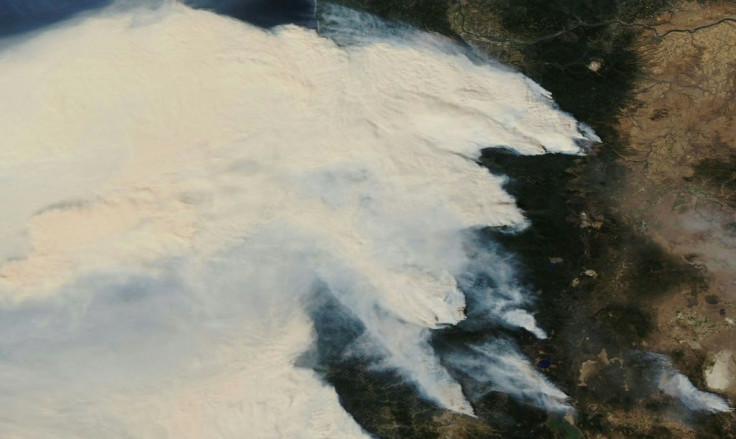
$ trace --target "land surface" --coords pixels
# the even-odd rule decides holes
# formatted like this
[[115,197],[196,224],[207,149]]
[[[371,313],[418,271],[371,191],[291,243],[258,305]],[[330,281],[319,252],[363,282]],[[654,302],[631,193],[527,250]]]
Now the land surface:
[[[646,374],[641,352],[663,353],[697,386],[736,400],[736,92],[736,1],[685,1],[461,0],[443,1],[346,0],[350,4],[456,38],[524,72],[552,92],[560,106],[594,127],[604,142],[586,157],[521,157],[491,150],[480,161],[492,171],[512,176],[508,187],[534,225],[521,235],[486,233],[523,259],[529,286],[539,295],[539,319],[552,336],[546,341],[526,340],[523,347],[532,359],[549,362],[544,372],[571,397],[578,415],[560,418],[518,405],[503,394],[490,394],[477,408],[478,420],[440,411],[420,401],[396,379],[392,388],[356,364],[329,369],[326,376],[335,383],[344,404],[366,429],[382,437],[459,437],[736,438],[736,414],[694,413],[656,388]],[[366,376],[365,382],[350,385],[350,373]]]

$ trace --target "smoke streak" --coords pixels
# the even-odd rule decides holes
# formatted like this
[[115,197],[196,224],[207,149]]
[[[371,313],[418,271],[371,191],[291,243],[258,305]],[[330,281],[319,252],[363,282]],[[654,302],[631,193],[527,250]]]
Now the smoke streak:
[[572,409],[568,404],[568,397],[551,383],[531,365],[528,359],[524,358],[509,340],[497,339],[479,344],[470,344],[445,355],[446,362],[455,370],[464,376],[466,380],[473,384],[468,388],[475,401],[492,391],[507,393],[522,401],[543,409],[565,413]]
[[732,410],[726,400],[714,394],[698,390],[688,378],[673,367],[669,359],[659,354],[649,353],[644,354],[647,362],[651,363],[651,369],[658,387],[661,391],[670,396],[679,400],[689,409],[693,411],[718,412],[726,412]]
[[[526,309],[526,293],[513,282],[513,266],[490,248],[473,244],[464,231],[482,225],[523,227],[526,221],[502,186],[503,179],[490,174],[472,161],[485,146],[509,146],[526,155],[551,151],[580,154],[580,146],[598,138],[556,107],[546,92],[518,72],[472,60],[446,40],[338,7],[327,9],[326,39],[311,30],[288,26],[269,31],[168,1],[159,8],[109,9],[29,37],[0,52],[0,116],[6,124],[0,155],[3,211],[0,232],[0,292],[2,299],[0,426],[10,436],[104,437],[361,437],[364,433],[340,407],[335,394],[310,371],[293,365],[314,339],[309,300],[327,290],[361,325],[367,351],[357,354],[381,358],[381,365],[399,371],[423,396],[450,410],[473,413],[460,386],[441,364],[429,343],[430,330],[464,321],[465,292],[478,312],[468,323],[526,329],[542,338],[545,334]],[[453,366],[461,371],[478,370],[482,383],[542,407],[560,409],[565,396],[535,373],[510,343],[460,348]],[[482,277],[493,281],[485,287],[473,289],[468,282]],[[358,40],[354,30],[369,29]]]

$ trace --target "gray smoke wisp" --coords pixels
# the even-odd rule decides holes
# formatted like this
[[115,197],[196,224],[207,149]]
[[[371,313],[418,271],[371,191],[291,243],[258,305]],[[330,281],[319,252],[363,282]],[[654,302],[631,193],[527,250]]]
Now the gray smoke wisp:
[[[515,281],[513,263],[491,246],[480,246],[467,236],[470,229],[488,226],[525,227],[526,219],[502,187],[503,181],[474,163],[483,147],[504,146],[523,154],[576,153],[598,137],[557,108],[548,93],[518,72],[472,59],[447,40],[339,7],[329,7],[325,35],[291,25],[267,30],[168,0],[156,7],[114,7],[94,11],[45,30],[19,37],[0,51],[0,117],[6,123],[0,150],[1,203],[0,232],[0,377],[0,429],[9,437],[365,437],[365,433],[341,407],[335,392],[310,369],[296,366],[319,332],[317,302],[327,292],[360,325],[350,354],[379,359],[376,366],[395,370],[425,398],[446,409],[472,415],[472,405],[452,373],[475,373],[480,387],[508,393],[543,408],[559,410],[566,396],[536,373],[510,341],[459,347],[445,368],[430,343],[431,331],[464,322],[546,335],[536,324],[526,292]],[[483,286],[470,286],[479,277],[489,281]],[[356,41],[355,30],[371,28]],[[475,316],[464,315],[471,300]]]
[[472,343],[461,346],[443,355],[445,362],[468,382],[468,391],[474,401],[479,400],[492,391],[504,393],[511,395],[520,401],[548,411],[566,413],[573,411],[568,403],[569,397],[552,383],[532,365],[511,341],[501,338],[480,343]]
[[[469,236],[465,245],[467,261],[464,272],[457,276],[459,287],[464,293],[468,307],[466,319],[459,324],[465,329],[475,331],[500,326],[509,329],[523,329],[533,334],[540,339],[548,338],[546,332],[538,326],[532,313],[528,310],[533,304],[532,297],[519,282],[516,268],[517,262],[513,255],[503,252],[492,242]],[[512,229],[511,234],[521,230]]]
[[651,374],[658,389],[671,397],[680,401],[684,406],[693,411],[716,412],[727,412],[732,410],[726,400],[717,395],[699,390],[693,384],[687,377],[676,369],[668,358],[660,354],[650,353],[649,352],[640,354],[648,365]]

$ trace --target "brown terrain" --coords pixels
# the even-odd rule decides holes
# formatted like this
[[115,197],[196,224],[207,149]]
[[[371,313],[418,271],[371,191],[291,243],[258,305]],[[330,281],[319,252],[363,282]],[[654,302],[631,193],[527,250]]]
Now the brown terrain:
[[736,1],[628,0],[615,1],[557,0],[338,0],[343,3],[447,35],[520,70],[549,90],[562,108],[593,126],[604,142],[583,159],[552,155],[545,158],[522,157],[488,152],[480,164],[511,178],[507,187],[532,221],[531,229],[518,236],[489,233],[493,239],[520,256],[538,300],[538,318],[550,334],[549,340],[522,339],[521,344],[531,359],[551,364],[542,370],[569,395],[576,412],[562,418],[530,409],[497,392],[476,403],[477,419],[438,410],[411,396],[411,391],[391,391],[380,380],[353,385],[355,375],[371,378],[361,370],[335,369],[335,383],[345,375],[345,405],[366,429],[382,437],[483,438],[487,437],[544,438],[736,438],[736,414],[692,411],[657,388],[649,353],[662,354],[699,389],[713,392],[736,403]]
[[[630,95],[603,136],[604,144],[585,161],[578,161],[570,187],[577,193],[579,215],[571,220],[587,231],[588,246],[570,286],[586,292],[581,305],[607,327],[630,326],[634,336],[625,336],[607,346],[605,341],[576,355],[568,354],[576,367],[578,391],[569,389],[586,415],[599,421],[580,427],[587,437],[736,437],[734,414],[722,414],[694,421],[688,415],[655,408],[658,396],[638,397],[633,405],[608,403],[594,390],[587,394],[589,385],[610,389],[610,375],[623,374],[619,384],[627,390],[634,384],[624,351],[627,347],[666,354],[697,386],[736,400],[736,2],[684,2],[678,2],[630,21],[620,17],[605,22],[579,23],[577,27],[606,28],[611,41],[624,30],[633,35],[628,45],[639,63]],[[535,60],[529,60],[529,47],[546,41],[578,38],[567,29],[540,35],[508,32],[493,2],[457,1],[448,15],[454,31],[470,44],[535,77]],[[606,68],[606,58],[582,55],[577,62],[596,74]],[[605,181],[605,188],[590,188],[597,180]]]
[[[697,3],[683,3],[675,11],[661,13],[651,21],[634,44],[643,61],[643,73],[636,84],[634,102],[623,111],[617,128],[623,139],[624,149],[616,152],[626,171],[623,183],[611,196],[611,205],[617,205],[615,212],[627,223],[649,237],[669,254],[691,265],[701,272],[703,281],[700,285],[678,286],[655,301],[657,331],[649,341],[653,348],[664,352],[685,349],[693,356],[706,358],[706,384],[736,400],[736,300],[736,4],[732,2],[704,6]],[[713,362],[720,363],[714,371],[711,366]]]

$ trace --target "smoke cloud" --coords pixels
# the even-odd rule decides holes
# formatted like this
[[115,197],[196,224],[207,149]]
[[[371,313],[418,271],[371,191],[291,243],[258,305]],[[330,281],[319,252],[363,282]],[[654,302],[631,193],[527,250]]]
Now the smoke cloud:
[[[599,139],[555,106],[548,93],[518,72],[472,59],[447,40],[334,6],[326,11],[324,35],[292,25],[266,30],[177,3],[165,2],[157,7],[108,8],[20,38],[0,50],[0,115],[5,125],[0,152],[1,181],[0,248],[0,428],[6,437],[362,437],[366,436],[339,404],[337,395],[310,370],[293,366],[315,338],[308,301],[327,290],[361,325],[367,351],[360,354],[381,358],[381,366],[399,371],[421,394],[441,407],[472,415],[472,407],[460,385],[440,362],[428,340],[432,329],[463,323],[467,298],[477,313],[468,324],[504,326],[546,336],[529,311],[526,293],[514,281],[513,264],[490,247],[473,242],[466,231],[481,226],[525,227],[526,221],[502,186],[503,180],[474,163],[482,148],[503,145],[524,154],[581,153],[581,147]],[[477,373],[483,385],[552,410],[564,405],[565,395],[535,373],[511,342],[459,347],[450,366],[461,373]],[[356,29],[372,29],[356,38]]]

